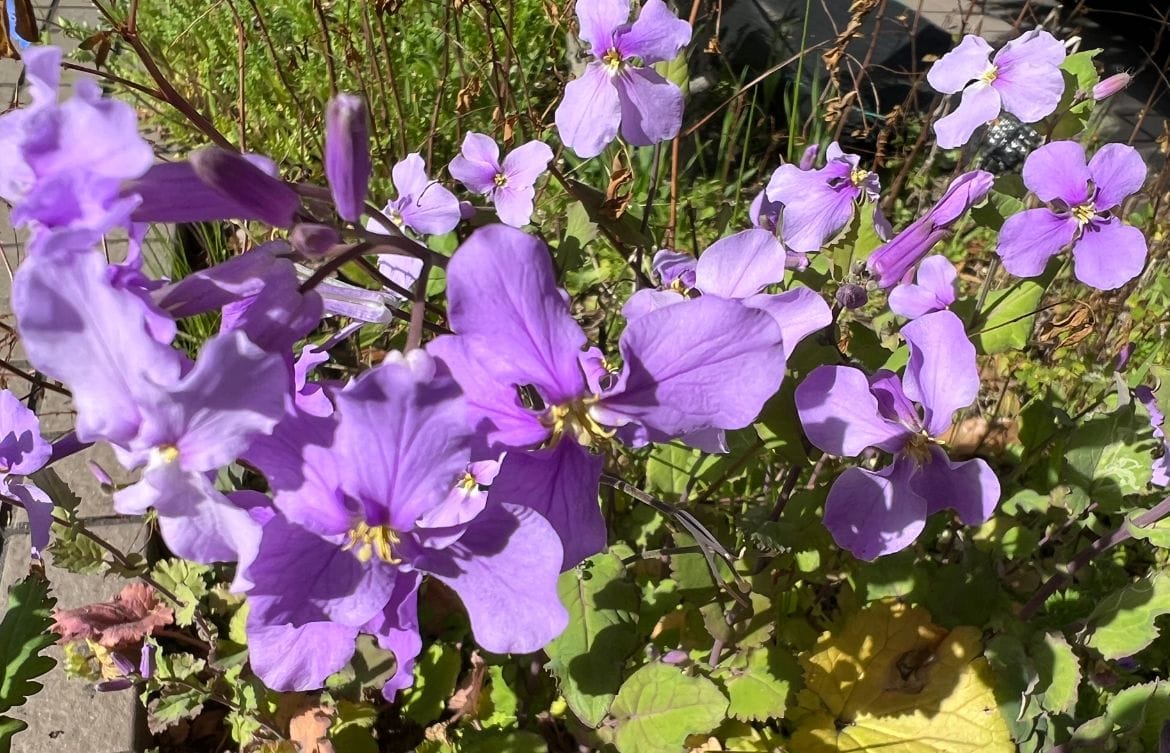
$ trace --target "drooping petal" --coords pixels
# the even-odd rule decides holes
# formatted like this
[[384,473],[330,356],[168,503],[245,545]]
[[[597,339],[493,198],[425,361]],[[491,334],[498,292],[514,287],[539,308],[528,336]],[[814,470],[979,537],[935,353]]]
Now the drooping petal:
[[622,316],[628,320],[632,320],[658,309],[684,302],[686,298],[678,292],[671,290],[642,289],[637,291],[627,300],[622,309]]
[[551,148],[542,141],[534,140],[518,146],[506,155],[502,167],[510,186],[525,188],[531,188],[539,177],[545,173],[554,156]]
[[768,198],[784,205],[782,216],[782,235],[785,245],[793,251],[804,253],[817,251],[848,224],[854,213],[854,201],[859,191],[850,187],[838,189],[829,184],[840,170],[832,164],[815,171],[803,171],[791,164],[784,164],[774,173],[766,189]]
[[5,493],[21,502],[28,519],[31,548],[38,553],[43,553],[48,546],[51,538],[52,516],[54,509],[54,504],[47,494],[32,483],[17,482],[6,478],[0,487]]
[[942,304],[948,305],[955,300],[955,285],[958,275],[954,265],[945,256],[938,255],[928,257],[921,262],[916,274],[918,284],[933,293]]
[[912,481],[913,488],[926,502],[929,515],[944,509],[954,510],[965,525],[981,525],[992,516],[999,501],[1001,489],[997,476],[984,460],[978,459],[957,462],[950,460],[945,451],[937,446],[930,446],[930,461],[922,465]]
[[514,188],[509,185],[496,190],[493,195],[493,201],[500,221],[512,227],[521,228],[529,222],[534,208],[535,189],[531,186]]
[[900,457],[891,465],[876,473],[858,468],[848,468],[837,478],[826,499],[824,522],[837,544],[860,559],[868,561],[906,549],[919,535],[924,527],[927,511],[926,501],[914,491],[910,480],[915,469],[912,462]]
[[557,533],[547,521],[529,507],[506,503],[492,505],[473,521],[458,542],[444,550],[431,553],[416,564],[419,569],[429,573],[456,591],[467,609],[476,643],[492,653],[528,653],[540,649],[563,631],[568,621],[568,615],[557,594],[557,580],[562,567],[558,556],[559,542]]
[[889,452],[896,452],[903,447],[911,434],[904,426],[882,417],[877,399],[871,391],[869,381],[864,373],[852,367],[826,365],[815,368],[795,389],[795,402],[804,432],[813,445],[828,453],[841,456],[856,456],[869,447],[877,447]]
[[928,213],[932,226],[936,228],[950,227],[972,207],[984,199],[993,187],[995,176],[986,171],[974,170],[963,174],[952,180],[938,201]]
[[565,88],[562,100],[555,112],[555,121],[562,143],[582,158],[590,158],[600,154],[617,135],[622,119],[622,105],[614,80],[600,63],[591,62],[580,77],[568,83]]
[[762,294],[750,297],[744,300],[745,305],[768,312],[780,327],[785,357],[789,357],[800,342],[809,335],[826,327],[833,322],[832,310],[822,297],[810,288],[797,287],[780,294]]
[[334,448],[339,461],[342,489],[363,505],[365,520],[370,526],[389,525],[398,532],[410,531],[424,514],[441,503],[470,459],[470,428],[460,388],[444,367],[424,351],[416,350],[397,360],[390,359],[365,372],[335,397],[339,419]]
[[1082,236],[1073,244],[1074,274],[1077,279],[1086,284],[1102,290],[1113,290],[1136,278],[1144,268],[1148,251],[1147,243],[1143,233],[1138,229],[1123,223],[1115,217],[1103,222],[1093,221],[1084,226]]
[[987,83],[980,81],[965,88],[959,105],[954,111],[935,122],[934,127],[938,145],[947,149],[961,147],[968,142],[976,129],[997,117],[1001,107],[1001,100],[998,92]]
[[149,384],[174,384],[183,368],[184,358],[174,349],[151,338],[147,332],[151,313],[143,300],[130,291],[116,289],[107,282],[106,265],[100,254],[87,252],[52,258],[30,256],[15,273],[12,297],[22,344],[31,362],[44,373],[68,385],[78,414],[76,430],[80,441],[90,442],[101,438],[120,443],[131,439],[137,433],[142,417],[139,399]]
[[576,357],[585,343],[585,335],[569,314],[567,303],[556,283],[548,249],[540,240],[507,226],[491,225],[476,230],[460,247],[452,258],[447,270],[448,317],[454,332],[486,338],[496,346],[500,368],[516,374],[516,385],[532,383],[542,388],[546,400],[556,404],[579,396],[585,386]]
[[769,284],[777,283],[783,279],[786,259],[784,249],[772,233],[759,229],[749,229],[716,241],[699,257],[695,270],[696,285],[703,293],[734,299],[741,299],[753,295]]
[[1081,204],[1090,199],[1089,184],[1094,177],[1087,165],[1084,149],[1077,141],[1054,141],[1037,149],[1028,156],[1023,168],[1022,175],[1026,186],[1043,201],[1050,202],[1060,199],[1071,207]]
[[696,271],[697,263],[696,258],[688,254],[675,252],[666,249],[662,249],[655,253],[652,264],[654,272],[658,276],[663,287],[673,287],[676,282],[684,288],[689,289],[696,287]]
[[785,353],[779,326],[769,313],[718,297],[707,296],[651,312],[630,322],[621,338],[620,347],[625,366],[623,387],[594,406],[594,415],[604,423],[619,427],[631,421],[645,428],[653,441],[662,441],[709,428],[739,429],[754,421],[764,403],[778,390],[785,367]]
[[325,171],[339,216],[350,222],[357,222],[362,214],[372,168],[370,154],[368,116],[365,101],[361,97],[349,94],[339,94],[329,101],[326,114],[325,155]]
[[909,346],[910,356],[903,381],[906,396],[923,406],[925,427],[931,436],[940,436],[950,427],[954,412],[971,404],[977,396],[980,383],[975,348],[967,337],[962,321],[950,311],[939,311],[928,314],[906,324],[901,331]]
[[496,504],[519,505],[533,509],[550,524],[560,538],[564,554],[558,570],[566,570],[606,548],[607,530],[599,506],[597,493],[603,462],[603,456],[592,454],[565,438],[551,449],[532,452],[512,452],[507,455],[489,492],[489,507]]
[[877,400],[880,414],[886,419],[900,424],[916,434],[922,430],[922,421],[919,410],[906,394],[901,380],[897,374],[885,369],[881,369],[868,377],[871,392]]
[[675,137],[681,128],[684,100],[681,89],[651,68],[627,67],[613,78],[620,103],[621,119],[620,128],[623,139],[632,146],[650,146]]
[[417,572],[400,572],[396,578],[394,591],[384,610],[363,627],[363,631],[371,633],[376,637],[379,647],[394,654],[396,664],[394,673],[383,686],[382,694],[388,700],[393,702],[399,690],[412,686],[415,661],[422,648],[418,619],[418,589],[423,576]]
[[173,317],[182,318],[219,309],[237,300],[258,295],[270,279],[280,274],[282,267],[286,274],[292,270],[290,261],[277,257],[280,252],[287,252],[288,247],[281,242],[263,244],[211,267],[193,272],[175,282],[153,291],[152,297],[161,308]]
[[1042,274],[1050,258],[1065,248],[1073,241],[1078,229],[1078,222],[1072,217],[1058,215],[1046,208],[1037,208],[1021,212],[1008,218],[1001,229],[996,251],[1007,271],[1016,277],[1035,277]]
[[579,23],[580,38],[589,44],[591,53],[596,57],[601,57],[614,43],[615,32],[628,21],[630,10],[629,0],[579,0],[574,4]]
[[933,226],[929,214],[918,219],[888,242],[874,251],[867,260],[866,265],[871,274],[876,277],[878,286],[884,289],[894,286],[907,277],[910,270],[946,235],[945,230],[940,230]]
[[690,41],[692,31],[689,23],[677,17],[673,11],[661,0],[648,0],[642,6],[637,19],[629,28],[619,31],[616,35],[616,45],[619,52],[625,57],[640,57],[646,65],[673,59]]
[[940,310],[946,307],[931,290],[916,284],[904,284],[894,287],[889,294],[888,301],[890,309],[895,313],[908,319],[915,319],[928,313]]
[[496,186],[495,177],[501,173],[502,169],[499,163],[499,149],[495,141],[485,134],[469,131],[465,136],[459,154],[453,159],[448,167],[450,174],[470,190],[476,193],[485,194],[493,190]]
[[313,690],[323,687],[327,678],[345,667],[355,651],[358,629],[326,621],[310,622],[299,625],[285,624],[268,624],[249,613],[247,620],[248,658],[252,671],[271,689],[284,692]]
[[0,390],[0,474],[28,475],[44,466],[52,454],[52,448],[41,435],[39,422],[34,412],[26,406],[9,390]]
[[964,36],[960,43],[936,61],[927,72],[927,81],[937,91],[947,94],[957,93],[965,88],[967,84],[985,74],[991,66],[990,59],[992,49],[989,43],[979,36],[969,34]]
[[1131,146],[1118,143],[1109,143],[1100,148],[1089,162],[1088,169],[1097,192],[1093,202],[1099,211],[1110,209],[1120,204],[1123,200],[1141,189],[1147,174],[1147,167],[1139,152]]

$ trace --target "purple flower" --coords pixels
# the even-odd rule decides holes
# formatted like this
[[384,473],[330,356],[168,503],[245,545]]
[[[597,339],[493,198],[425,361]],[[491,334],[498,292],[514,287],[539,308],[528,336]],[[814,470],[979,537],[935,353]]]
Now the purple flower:
[[945,238],[950,227],[962,217],[970,208],[984,199],[992,187],[994,176],[984,171],[973,171],[964,174],[953,180],[937,203],[924,215],[884,245],[873,252],[866,263],[870,273],[878,278],[878,287],[889,288],[901,282],[913,266],[917,263],[940,241]]
[[18,500],[25,509],[29,522],[31,545],[35,553],[42,551],[49,543],[53,504],[46,494],[25,477],[39,470],[49,462],[52,449],[41,435],[38,418],[8,390],[0,390],[0,493],[5,497]]
[[478,483],[482,478],[468,473],[472,437],[464,398],[446,370],[421,350],[405,356],[394,354],[335,395],[337,406],[330,447],[313,457],[298,458],[320,481],[278,501],[278,512],[259,505],[252,511],[264,528],[259,553],[245,574],[251,582],[247,628],[253,670],[271,687],[282,691],[315,689],[350,660],[358,633],[374,634],[382,648],[394,652],[398,666],[383,690],[388,699],[412,682],[413,661],[421,649],[417,616],[417,591],[423,574],[430,574],[456,591],[466,605],[477,642],[492,653],[529,653],[542,647],[565,627],[568,617],[555,591],[560,563],[559,542],[551,526],[533,511],[502,500],[474,509],[464,497],[450,494],[453,486]]
[[12,222],[18,225],[33,223],[50,228],[92,228],[102,232],[125,222],[136,201],[122,197],[121,188],[125,181],[142,175],[154,161],[151,147],[138,133],[135,109],[119,101],[103,98],[100,86],[87,78],[79,78],[74,85],[72,98],[58,103],[61,50],[55,47],[32,47],[23,53],[33,101],[29,106],[0,115],[0,197],[13,205]]
[[447,270],[449,320],[456,335],[434,339],[427,348],[447,364],[467,395],[469,421],[492,452],[508,451],[490,496],[534,508],[553,524],[564,545],[564,569],[605,548],[606,528],[596,500],[602,462],[599,451],[615,438],[634,447],[713,429],[733,429],[749,425],[779,385],[785,368],[781,329],[769,313],[714,295],[681,301],[630,320],[618,344],[625,367],[599,379],[596,353],[585,353],[586,335],[569,314],[567,295],[556,287],[549,251],[539,240],[504,225],[491,225],[475,231],[453,256]]
[[[461,218],[460,202],[449,190],[427,176],[424,160],[418,153],[412,153],[392,168],[392,182],[399,196],[387,204],[383,212],[395,225],[404,226],[420,234],[435,235],[450,232],[457,226]],[[379,223],[372,223],[372,229],[376,232],[386,232]]]
[[957,273],[953,264],[945,256],[937,255],[928,257],[921,262],[916,273],[916,283],[907,283],[898,285],[889,293],[889,304],[892,311],[909,319],[915,319],[932,312],[947,309],[956,299],[955,283],[957,279]]
[[673,59],[691,40],[691,27],[687,22],[677,18],[662,0],[648,0],[642,6],[636,21],[629,23],[630,7],[628,0],[578,0],[576,7],[581,39],[588,44],[592,58],[581,77],[570,82],[554,115],[561,141],[582,158],[596,157],[620,132],[625,141],[633,146],[647,146],[676,137],[681,126],[684,95],[677,85],[665,79],[650,66],[655,63]]
[[1074,275],[1083,283],[1102,290],[1117,288],[1135,278],[1144,268],[1148,246],[1141,231],[1122,223],[1116,212],[1126,198],[1141,189],[1146,176],[1146,167],[1139,153],[1130,146],[1114,143],[1103,146],[1087,164],[1083,147],[1074,141],[1059,141],[1045,145],[1029,155],[1023,170],[1024,183],[1048,207],[1026,210],[1008,218],[1001,229],[997,251],[1007,272],[1020,277],[1040,276],[1051,257],[1071,245],[1074,259]]
[[539,141],[530,141],[511,151],[501,163],[497,144],[485,134],[470,132],[465,135],[460,154],[449,165],[450,174],[473,192],[487,196],[494,203],[501,222],[514,227],[521,227],[529,222],[533,209],[536,180],[545,173],[553,155],[551,148]]
[[1060,67],[1066,56],[1064,44],[1045,31],[1036,28],[1009,42],[992,57],[992,47],[982,38],[967,34],[960,44],[937,61],[927,73],[928,82],[939,92],[950,94],[962,92],[962,99],[955,111],[937,121],[934,126],[939,146],[946,148],[956,148],[965,145],[977,128],[995,119],[1003,108],[1024,123],[1033,123],[1051,114],[1060,102],[1065,87]]
[[860,158],[856,155],[845,154],[835,141],[826,149],[827,164],[820,169],[804,170],[793,164],[780,165],[765,188],[767,201],[782,204],[781,236],[786,246],[796,253],[816,252],[846,227],[853,217],[856,203],[863,200],[873,203],[874,223],[881,237],[888,238],[889,225],[879,207],[880,184],[877,174],[859,167]]
[[326,115],[325,158],[325,171],[339,216],[350,222],[356,222],[362,214],[372,167],[369,148],[368,114],[364,100],[356,95],[339,94],[329,102]]
[[877,472],[855,467],[845,470],[833,484],[825,504],[825,524],[838,544],[862,559],[867,560],[902,550],[919,536],[929,515],[943,509],[953,509],[964,523],[975,526],[988,520],[1001,495],[998,479],[984,460],[951,461],[936,439],[950,428],[954,413],[974,401],[980,387],[975,352],[957,316],[946,310],[924,315],[902,327],[911,353],[903,378],[885,369],[870,376],[855,368],[843,366],[819,366],[796,388],[796,405],[807,437],[816,447],[835,455],[856,457],[870,447],[894,454],[894,463]]
[[1165,431],[1165,417],[1160,409],[1154,392],[1148,386],[1142,385],[1134,388],[1134,395],[1145,408],[1149,416],[1154,438],[1161,441],[1161,448],[1153,463],[1152,470],[1151,484],[1160,487],[1170,486],[1170,443],[1167,439]]

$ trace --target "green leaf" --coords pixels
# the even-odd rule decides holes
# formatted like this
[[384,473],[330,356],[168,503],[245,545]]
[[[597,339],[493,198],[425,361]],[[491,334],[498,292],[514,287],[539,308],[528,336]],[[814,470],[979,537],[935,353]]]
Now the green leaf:
[[[691,475],[691,471],[700,456],[700,451],[677,443],[654,445],[646,464],[646,472],[647,484],[655,491],[676,497],[683,492]],[[709,459],[703,463],[704,467],[715,460]]]
[[688,91],[688,86],[690,78],[689,67],[687,63],[688,57],[685,50],[669,61],[664,61],[654,64],[654,69],[664,78],[678,86],[684,93]]
[[558,583],[558,593],[569,614],[569,624],[565,631],[545,648],[550,660],[550,669],[559,681],[562,692],[570,708],[584,724],[594,728],[601,724],[621,684],[623,664],[636,645],[639,599],[638,589],[625,578],[625,568],[620,558],[611,553],[603,553],[562,574]]
[[1170,548],[1170,518],[1160,520],[1146,526],[1139,526],[1134,519],[1144,511],[1139,510],[1131,514],[1126,520],[1126,527],[1129,533],[1136,539],[1146,540],[1154,546],[1162,548]]
[[1134,405],[1130,403],[1108,413],[1094,417],[1071,432],[1065,454],[1066,463],[1063,478],[1074,489],[1073,511],[1083,510],[1091,498],[1107,511],[1120,509],[1124,495],[1144,493],[1151,478],[1151,467],[1148,438],[1138,439]]
[[180,599],[179,603],[174,603],[176,624],[182,626],[192,625],[199,601],[208,593],[207,577],[211,572],[211,567],[177,559],[168,559],[156,563],[151,574],[153,579]]
[[160,653],[156,657],[156,672],[146,693],[152,688],[158,691],[147,703],[147,723],[151,732],[156,734],[185,718],[193,718],[211,697],[211,693],[206,684],[199,676],[206,667],[206,661],[185,653],[166,654]]
[[725,718],[729,703],[715,684],[705,678],[688,676],[675,667],[659,663],[652,663],[635,672],[621,687],[611,711],[617,722],[615,744],[620,753],[679,753],[689,735],[709,732]]
[[543,738],[533,732],[514,730],[484,730],[480,731],[469,731],[457,746],[459,753],[548,753],[547,744]]
[[56,601],[49,594],[49,584],[42,573],[33,571],[9,590],[7,607],[0,628],[0,713],[21,705],[29,698],[41,690],[42,685],[34,680],[55,667],[55,660],[39,653],[55,642],[57,636],[49,631],[52,621],[50,612]]
[[558,265],[562,272],[576,270],[582,266],[585,258],[584,250],[598,235],[598,225],[590,219],[588,212],[580,201],[571,201],[566,208],[566,226],[563,238],[557,248],[556,255]]
[[781,649],[772,647],[762,647],[734,657],[720,666],[712,677],[721,681],[728,694],[730,701],[728,713],[733,717],[742,721],[760,721],[783,718],[794,688],[800,684],[801,670],[796,661]]
[[427,647],[419,659],[414,670],[414,683],[404,694],[402,704],[402,714],[421,725],[425,726],[438,719],[446,707],[447,701],[454,691],[462,663],[462,656],[457,648],[440,643],[434,643]]
[[1011,287],[988,294],[974,326],[972,339],[979,353],[989,355],[1024,348],[1030,340],[1036,312],[1048,283],[1044,278],[1040,278],[1043,284],[1034,280],[1015,280]]
[[1154,622],[1159,616],[1170,613],[1170,576],[1163,572],[1157,572],[1150,576],[1127,586],[1102,600],[1088,620],[1092,632],[1086,644],[1099,651],[1108,661],[1133,655],[1147,646],[1157,638],[1159,632]]
[[1062,634],[1048,633],[1036,641],[1031,652],[1038,676],[1037,685],[1037,699],[1043,708],[1054,713],[1066,713],[1071,711],[1076,704],[1081,676],[1079,660],[1075,653]]
[[1158,749],[1162,725],[1170,716],[1170,682],[1156,681],[1127,688],[1119,692],[1108,702],[1105,713],[1099,717],[1083,724],[1075,730],[1069,748],[1076,751],[1098,751],[1119,749],[1115,737],[1139,741],[1142,746],[1131,750],[1153,751]]
[[1049,136],[1051,140],[1071,139],[1081,133],[1087,124],[1095,103],[1090,95],[1093,87],[1099,82],[1100,78],[1092,59],[1102,50],[1094,49],[1080,52],[1067,56],[1060,66],[1065,84],[1065,90],[1057,109],[1058,119],[1053,126]]
[[979,225],[998,231],[1002,226],[1006,218],[1026,209],[1023,197],[1028,193],[1020,176],[1014,173],[1000,176],[996,178],[994,185],[985,202],[971,210],[970,215]]
[[11,753],[11,741],[14,736],[28,727],[26,722],[6,716],[0,715],[0,753]]
[[52,542],[47,550],[51,556],[53,565],[68,572],[78,574],[93,574],[103,572],[110,568],[105,558],[105,550],[91,539],[80,534],[78,530],[83,524],[78,522],[68,526],[57,523],[52,524]]
[[866,261],[872,252],[882,245],[873,220],[874,216],[873,205],[864,201],[858,208],[849,226],[841,236],[829,245],[835,279],[841,280],[849,275],[851,267]]

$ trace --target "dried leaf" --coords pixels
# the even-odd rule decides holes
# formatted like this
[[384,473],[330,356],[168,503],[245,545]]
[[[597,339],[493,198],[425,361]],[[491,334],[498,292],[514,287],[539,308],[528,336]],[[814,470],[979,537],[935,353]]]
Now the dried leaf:
[[144,583],[130,583],[112,601],[93,604],[73,610],[55,610],[53,615],[54,623],[51,629],[60,635],[60,643],[78,640],[90,640],[106,648],[116,648],[138,643],[157,629],[173,623],[174,614],[172,609],[159,601],[153,588]]
[[323,706],[315,706],[304,710],[292,718],[289,725],[289,735],[291,740],[298,745],[301,753],[337,753],[328,738],[328,733],[333,720],[333,711]]

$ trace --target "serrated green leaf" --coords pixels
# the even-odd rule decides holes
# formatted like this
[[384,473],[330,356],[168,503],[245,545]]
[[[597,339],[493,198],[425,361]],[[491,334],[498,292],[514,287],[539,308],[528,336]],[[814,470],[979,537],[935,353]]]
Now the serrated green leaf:
[[455,688],[463,658],[457,648],[440,643],[434,643],[427,647],[417,661],[414,671],[414,684],[403,694],[402,714],[424,727],[440,717]]
[[56,601],[49,594],[49,584],[41,572],[33,572],[9,589],[7,608],[0,624],[0,713],[21,705],[30,697],[39,691],[43,686],[34,680],[55,667],[55,660],[40,653],[55,642],[57,636],[49,631],[52,621],[50,612]]
[[0,753],[11,753],[11,743],[14,736],[28,727],[27,723],[21,720],[1,715],[0,716]]
[[676,668],[662,663],[650,663],[631,675],[623,684],[610,710],[616,721],[615,745],[620,753],[679,753],[689,735],[709,732],[725,718],[729,703],[716,685],[706,678],[689,676]]
[[1054,713],[1065,713],[1071,711],[1078,698],[1078,689],[1081,678],[1079,659],[1062,634],[1048,633],[1036,641],[1031,654],[1037,673],[1037,699],[1043,708]]
[[1130,749],[1145,751],[1157,751],[1163,723],[1170,718],[1170,684],[1162,680],[1129,687],[1119,692],[1109,700],[1104,714],[1081,725],[1074,731],[1070,745],[1073,751],[1117,750],[1117,740],[1110,739],[1115,735],[1123,740],[1134,740],[1142,746]]
[[590,558],[577,567],[561,574],[558,584],[558,593],[569,614],[569,624],[565,631],[545,648],[550,660],[550,669],[559,681],[562,692],[570,708],[584,724],[595,728],[602,722],[621,684],[623,664],[636,645],[639,599],[638,589],[625,579],[625,565],[614,553],[603,553]]
[[189,626],[193,623],[198,603],[208,592],[207,576],[211,573],[211,567],[178,559],[168,559],[156,563],[151,572],[152,578],[181,600],[174,605],[176,625]]
[[75,574],[94,574],[106,571],[110,567],[105,558],[105,550],[91,539],[78,533],[77,529],[78,523],[68,526],[56,523],[52,525],[52,542],[47,550],[51,557],[54,566]]
[[1159,616],[1170,613],[1170,577],[1163,572],[1157,572],[1104,598],[1089,618],[1091,634],[1086,644],[1099,651],[1108,661],[1134,655],[1157,639],[1158,631],[1155,621]]
[[800,685],[801,669],[793,657],[777,647],[762,647],[734,657],[720,665],[712,678],[721,681],[728,694],[730,702],[728,712],[733,717],[742,721],[760,721],[783,718],[795,688]]

